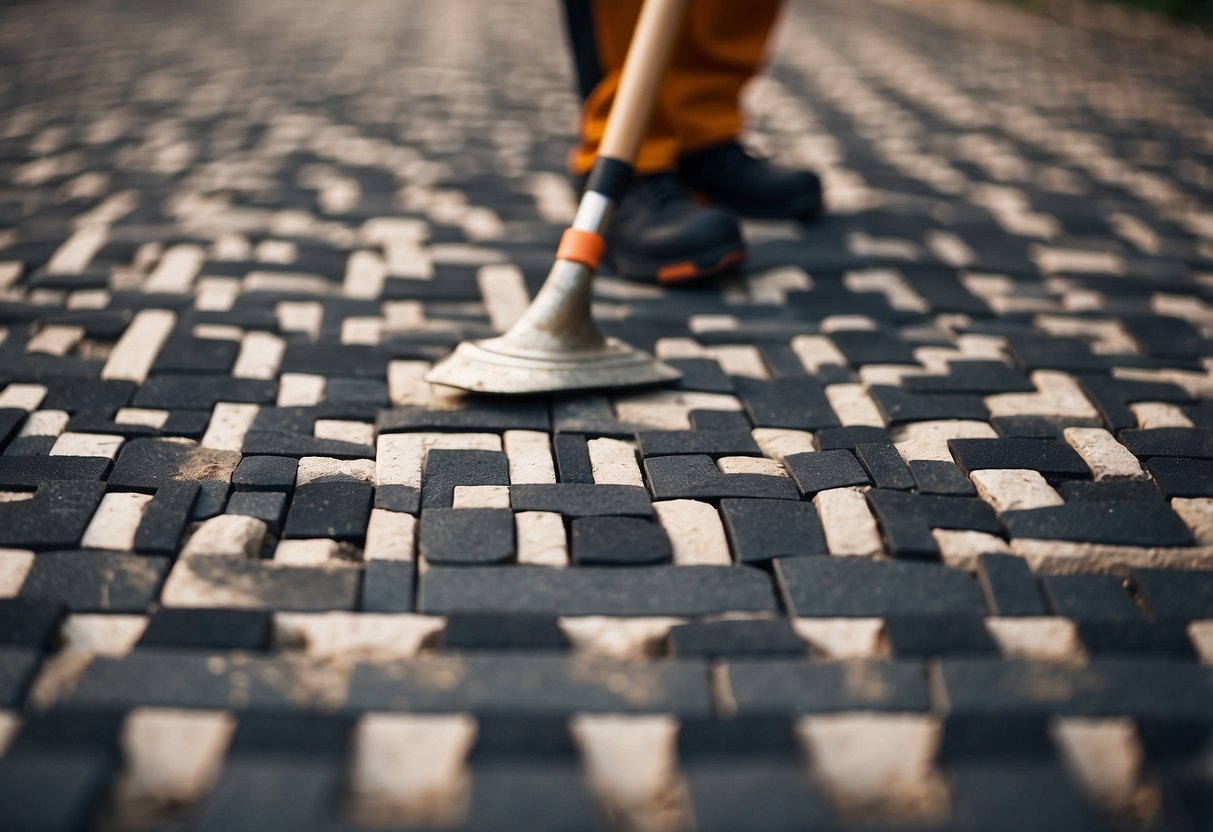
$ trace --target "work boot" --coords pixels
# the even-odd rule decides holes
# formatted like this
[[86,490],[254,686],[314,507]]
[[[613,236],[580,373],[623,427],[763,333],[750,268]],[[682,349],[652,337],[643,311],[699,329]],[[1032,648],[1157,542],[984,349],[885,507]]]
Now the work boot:
[[684,184],[672,172],[635,177],[616,207],[606,235],[608,260],[622,277],[633,280],[667,284],[691,281],[723,271],[743,260],[746,252],[739,224],[731,212],[697,203]]
[[731,141],[682,157],[679,163],[679,174],[688,187],[701,193],[713,202],[731,209],[744,217],[759,219],[790,219],[806,221],[817,217],[823,210],[821,181],[812,171],[783,168],[748,154],[738,142]]

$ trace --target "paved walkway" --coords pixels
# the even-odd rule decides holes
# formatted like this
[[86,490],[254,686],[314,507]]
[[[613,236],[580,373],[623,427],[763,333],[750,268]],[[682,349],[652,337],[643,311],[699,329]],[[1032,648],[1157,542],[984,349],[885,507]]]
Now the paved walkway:
[[790,4],[770,74],[751,89],[753,143],[774,157],[823,169],[833,214],[807,231],[778,223],[748,225],[753,254],[743,276],[672,292],[601,278],[594,309],[604,328],[684,370],[676,390],[516,402],[463,398],[420,379],[458,340],[507,327],[542,280],[575,198],[561,170],[577,109],[553,2],[200,0],[12,4],[0,10],[0,746],[0,824],[6,830],[473,828],[493,830],[694,829],[1202,830],[1213,823],[1213,62],[1195,53],[1100,39],[992,4],[817,1]]

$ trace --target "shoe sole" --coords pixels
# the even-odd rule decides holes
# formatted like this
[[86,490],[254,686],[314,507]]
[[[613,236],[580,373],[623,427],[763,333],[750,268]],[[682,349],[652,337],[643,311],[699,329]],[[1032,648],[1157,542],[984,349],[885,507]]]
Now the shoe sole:
[[731,243],[707,251],[693,257],[662,261],[630,258],[617,252],[612,253],[611,260],[620,277],[635,281],[671,285],[694,282],[727,271],[742,262],[748,256],[744,244]]

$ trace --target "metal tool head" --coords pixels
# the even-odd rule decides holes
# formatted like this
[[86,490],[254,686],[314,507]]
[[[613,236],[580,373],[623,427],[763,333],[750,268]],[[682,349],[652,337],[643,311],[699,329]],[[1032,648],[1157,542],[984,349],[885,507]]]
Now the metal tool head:
[[486,340],[462,342],[451,355],[434,366],[426,377],[427,381],[476,392],[516,395],[650,385],[678,380],[681,373],[644,352],[613,338],[605,339],[595,327],[590,311],[590,288],[594,272],[582,264],[558,259],[541,290],[526,312],[504,335]]

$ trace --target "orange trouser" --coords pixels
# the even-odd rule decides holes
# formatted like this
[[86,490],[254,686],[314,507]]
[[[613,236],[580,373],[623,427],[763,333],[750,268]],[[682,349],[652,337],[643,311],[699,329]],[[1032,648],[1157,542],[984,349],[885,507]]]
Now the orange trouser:
[[[679,156],[738,137],[743,123],[738,97],[744,84],[759,71],[782,0],[690,0],[688,14],[661,86],[660,95],[634,167],[641,174],[672,168]],[[643,0],[590,0],[579,16],[574,10],[577,0],[568,0],[570,30],[585,98],[580,127],[581,141],[569,160],[574,173],[584,173],[592,166],[618,84],[631,35]],[[585,77],[596,65],[597,77]],[[583,30],[588,23],[592,28],[592,36]],[[591,45],[596,55],[585,54]]]

